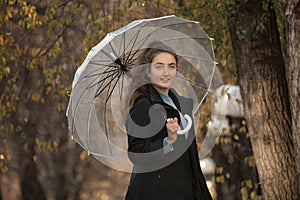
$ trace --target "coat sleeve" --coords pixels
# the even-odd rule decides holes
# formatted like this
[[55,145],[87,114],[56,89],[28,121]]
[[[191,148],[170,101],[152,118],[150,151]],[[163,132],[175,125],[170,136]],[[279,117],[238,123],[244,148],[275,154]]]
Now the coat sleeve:
[[125,124],[127,132],[128,140],[128,155],[131,161],[135,164],[145,164],[156,161],[162,159],[163,153],[163,139],[166,135],[165,123],[164,115],[160,108],[156,106],[153,106],[149,100],[145,98],[139,100],[135,103],[128,116]]

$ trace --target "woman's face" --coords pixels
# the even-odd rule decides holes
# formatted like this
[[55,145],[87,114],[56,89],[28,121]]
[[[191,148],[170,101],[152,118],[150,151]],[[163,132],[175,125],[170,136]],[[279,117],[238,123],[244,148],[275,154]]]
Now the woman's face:
[[177,69],[175,57],[169,53],[165,52],[161,52],[154,57],[152,61],[150,69],[149,76],[154,87],[157,91],[163,94],[167,95],[170,85],[173,83],[176,76]]

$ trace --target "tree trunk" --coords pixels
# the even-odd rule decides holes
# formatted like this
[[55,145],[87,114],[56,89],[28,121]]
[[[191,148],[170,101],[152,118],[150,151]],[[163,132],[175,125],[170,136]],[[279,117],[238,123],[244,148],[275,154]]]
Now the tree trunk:
[[288,1],[288,3],[285,14],[286,18],[286,38],[287,42],[286,61],[286,65],[287,77],[289,89],[289,95],[291,103],[292,123],[292,129],[294,138],[293,139],[294,143],[295,155],[297,174],[297,181],[296,185],[298,186],[297,193],[300,199],[300,4],[299,0],[291,0],[293,1]]
[[272,200],[277,199],[282,200],[297,199],[296,192],[296,184],[295,177],[296,173],[291,122],[291,117],[287,84],[285,76],[285,67],[279,39],[279,33],[277,28],[275,11],[272,5],[266,1],[261,0],[259,1],[236,1],[239,6],[229,19],[229,23],[238,75],[247,122],[262,188],[264,198]]

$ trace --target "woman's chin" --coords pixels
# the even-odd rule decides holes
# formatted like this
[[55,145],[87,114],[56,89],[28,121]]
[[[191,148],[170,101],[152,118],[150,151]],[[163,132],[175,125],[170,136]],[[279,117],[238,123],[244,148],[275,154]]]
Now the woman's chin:
[[161,93],[168,93],[169,87],[169,85],[155,84],[154,86],[157,91]]

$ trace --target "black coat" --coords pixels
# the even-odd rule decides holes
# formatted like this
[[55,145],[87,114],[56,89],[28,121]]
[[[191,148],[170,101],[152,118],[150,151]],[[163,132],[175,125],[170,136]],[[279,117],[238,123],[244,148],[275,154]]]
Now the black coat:
[[[212,199],[209,192],[203,175],[200,166],[198,156],[198,152],[195,139],[194,126],[189,132],[187,140],[184,135],[178,137],[177,141],[173,144],[174,150],[166,154],[163,153],[163,140],[167,135],[167,131],[165,126],[167,118],[173,117],[177,117],[180,123],[179,111],[164,103],[159,94],[152,86],[149,86],[147,92],[138,97],[130,111],[130,114],[126,121],[126,127],[128,135],[128,153],[129,157],[133,163],[134,167],[125,200],[208,200]],[[175,92],[170,90],[169,94],[176,106],[184,114],[192,115],[192,100],[178,96]]]

